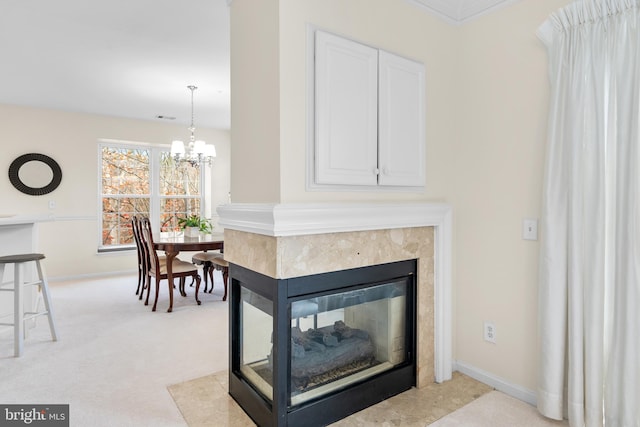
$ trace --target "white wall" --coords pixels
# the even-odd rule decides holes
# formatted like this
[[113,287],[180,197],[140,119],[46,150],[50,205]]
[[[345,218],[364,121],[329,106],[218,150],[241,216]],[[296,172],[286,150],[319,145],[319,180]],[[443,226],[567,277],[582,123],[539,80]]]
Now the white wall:
[[[167,144],[174,139],[183,139],[189,135],[186,126],[92,115],[6,105],[0,105],[0,168],[5,176],[0,181],[0,214],[53,214],[58,220],[40,224],[40,250],[47,256],[46,267],[50,278],[97,274],[136,270],[136,258],[135,251],[124,253],[97,254],[99,232],[98,191],[98,140],[102,138],[128,141]],[[20,155],[32,152],[45,154],[56,160],[61,167],[63,175],[61,185],[52,193],[41,196],[29,196],[18,191],[9,182],[6,173],[12,161]],[[217,152],[213,173],[212,184],[215,195],[214,206],[228,202],[229,182],[230,139],[228,131],[198,128],[197,133],[198,137],[215,144]],[[49,209],[49,201],[55,201],[56,207],[53,211]]]
[[[407,2],[387,0],[352,0],[339,2],[311,0],[280,0],[280,45],[281,165],[281,202],[327,201],[440,200],[448,192],[447,168],[453,159],[449,144],[453,130],[455,105],[451,98],[456,85],[451,72],[457,54],[451,47],[456,35],[456,29]],[[321,29],[422,62],[426,69],[426,96],[427,174],[426,191],[407,193],[320,191],[307,192],[305,188],[307,121],[307,24],[311,24]]]
[[279,200],[281,171],[280,158],[280,120],[279,49],[278,45],[279,35],[278,0],[244,1],[232,2],[231,9],[231,106],[233,149],[231,168],[231,198],[233,202],[275,202]]
[[[441,200],[450,184],[445,178],[448,166],[453,160],[449,142],[454,127],[455,104],[452,100],[456,83],[451,72],[457,54],[451,47],[457,29],[407,2],[395,0],[351,0],[343,2],[311,0],[265,0],[258,3],[248,0],[234,0],[231,5],[231,59],[233,160],[232,169],[232,201],[252,203],[357,200]],[[424,62],[427,75],[427,139],[432,142],[427,148],[427,178],[426,191],[403,193],[321,191],[307,192],[305,187],[307,139],[307,82],[306,78],[307,38],[307,24]]]
[[[548,94],[547,59],[545,49],[535,36],[536,28],[553,12],[572,0],[522,0],[459,26],[446,24],[409,2],[397,0],[270,0],[270,12],[277,8],[280,19],[270,21],[279,28],[279,45],[271,59],[277,56],[280,76],[274,107],[279,108],[279,163],[279,195],[271,195],[273,202],[368,201],[404,200],[449,202],[454,209],[454,358],[460,362],[527,390],[536,389],[537,359],[537,242],[521,240],[522,219],[539,217],[545,146]],[[421,61],[426,66],[427,183],[424,193],[307,192],[305,188],[306,142],[306,28],[308,24]],[[483,341],[483,320],[493,321],[497,329],[497,344]],[[250,0],[233,0],[231,13],[233,29],[234,8],[248,10]],[[241,112],[241,102],[232,92],[232,101]],[[247,192],[245,201],[254,201]],[[240,174],[233,179],[246,179]]]
[[[541,197],[546,139],[549,88],[546,50],[535,34],[536,29],[554,11],[567,4],[570,0],[525,0],[465,24],[458,29],[459,64],[455,71],[459,94],[456,118],[459,125],[451,142],[456,153],[453,177],[453,190],[446,196],[455,208],[456,359],[530,390],[535,390],[537,371],[537,306],[538,242],[522,240],[522,219],[538,218],[541,211]],[[483,341],[483,324],[485,320],[494,322],[497,330],[497,344]]]

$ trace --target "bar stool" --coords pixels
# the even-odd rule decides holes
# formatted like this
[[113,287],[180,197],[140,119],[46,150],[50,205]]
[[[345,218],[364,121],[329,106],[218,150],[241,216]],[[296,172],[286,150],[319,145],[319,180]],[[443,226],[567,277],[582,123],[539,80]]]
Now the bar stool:
[[[0,291],[5,291],[14,292],[14,323],[0,323],[0,325],[9,326],[14,326],[14,349],[15,357],[21,356],[23,352],[23,344],[25,332],[24,323],[26,321],[42,315],[47,315],[51,334],[53,341],[57,341],[57,336],[48,284],[41,265],[40,261],[46,257],[42,254],[35,253],[4,256],[0,257]],[[22,288],[26,286],[34,286],[39,285],[42,293],[45,309],[41,311],[37,311],[37,306],[35,312],[28,311],[24,311]],[[25,263],[35,262],[38,275],[38,280],[31,282],[25,282],[23,267]],[[13,281],[1,282],[4,278],[4,269],[7,264],[14,264],[14,277]],[[4,288],[9,285],[14,285],[9,288]]]

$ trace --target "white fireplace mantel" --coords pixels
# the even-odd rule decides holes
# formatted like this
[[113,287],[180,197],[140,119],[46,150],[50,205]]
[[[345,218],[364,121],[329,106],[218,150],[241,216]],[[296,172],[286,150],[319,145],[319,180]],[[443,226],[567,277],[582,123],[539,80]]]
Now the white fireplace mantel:
[[449,205],[440,203],[311,203],[289,204],[253,204],[233,203],[218,207],[219,225],[226,229],[277,237],[361,231],[422,227],[434,227],[435,232],[434,249],[434,364],[435,382],[442,382],[452,378],[452,329],[451,320],[452,312],[451,279],[452,257],[452,210]]

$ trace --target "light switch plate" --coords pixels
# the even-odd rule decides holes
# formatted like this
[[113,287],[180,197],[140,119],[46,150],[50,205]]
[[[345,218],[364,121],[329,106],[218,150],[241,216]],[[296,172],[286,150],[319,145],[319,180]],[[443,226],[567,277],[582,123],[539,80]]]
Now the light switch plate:
[[538,240],[538,219],[524,219],[523,221],[522,238],[525,240]]

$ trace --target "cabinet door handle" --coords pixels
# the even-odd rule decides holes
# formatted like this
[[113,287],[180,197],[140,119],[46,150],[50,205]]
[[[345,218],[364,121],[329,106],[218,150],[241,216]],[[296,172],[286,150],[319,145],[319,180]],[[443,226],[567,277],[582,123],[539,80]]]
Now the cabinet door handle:
[[373,171],[374,175],[379,175],[380,173],[379,169],[378,168],[374,168]]

